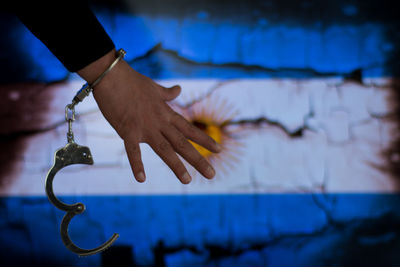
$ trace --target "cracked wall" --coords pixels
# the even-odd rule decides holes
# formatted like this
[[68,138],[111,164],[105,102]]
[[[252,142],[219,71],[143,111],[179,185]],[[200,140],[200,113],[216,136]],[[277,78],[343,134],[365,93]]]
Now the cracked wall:
[[[61,194],[110,194],[110,188],[118,194],[262,193],[275,192],[375,192],[389,193],[398,191],[397,179],[378,168],[386,166],[385,158],[380,153],[389,148],[392,140],[391,130],[396,126],[386,119],[391,113],[388,103],[390,81],[370,79],[370,83],[361,84],[337,78],[296,80],[290,79],[272,79],[205,80],[160,80],[161,84],[168,86],[179,83],[184,89],[180,96],[170,105],[189,120],[194,119],[193,111],[204,109],[205,116],[216,120],[218,116],[223,116],[221,124],[226,133],[222,141],[225,151],[218,157],[209,158],[221,172],[214,181],[205,182],[189,164],[185,163],[195,180],[190,188],[181,184],[174,178],[174,174],[147,144],[141,144],[142,156],[146,171],[152,179],[140,186],[132,182],[129,163],[124,152],[123,142],[103,118],[93,99],[87,100],[85,104],[77,107],[78,117],[74,130],[77,142],[90,146],[96,166],[81,166],[63,170],[60,181],[56,180],[56,188],[62,188]],[[66,126],[63,122],[63,109],[58,108],[74,96],[73,88],[78,88],[81,82],[72,82],[66,85],[51,86],[53,99],[43,112],[47,117],[43,125],[31,120],[40,131],[26,138],[26,148],[19,160],[13,162],[19,166],[16,179],[1,191],[3,195],[43,195],[42,180],[52,163],[52,153],[65,142]],[[33,131],[28,124],[23,124],[25,129],[17,128],[13,131],[28,134]]]
[[107,11],[103,2],[95,4],[97,15],[118,46],[128,50],[127,60],[136,69],[166,86],[178,83],[183,87],[181,95],[169,105],[200,127],[203,117],[217,121],[224,141],[224,154],[209,159],[216,165],[217,175],[213,181],[205,181],[186,163],[195,179],[189,187],[180,184],[169,169],[145,143],[140,145],[148,179],[144,185],[135,183],[120,139],[103,118],[92,97],[77,107],[78,117],[74,127],[76,141],[90,147],[95,161],[95,166],[72,166],[63,170],[55,181],[55,190],[67,203],[84,202],[88,209],[71,224],[71,238],[82,247],[94,247],[116,231],[122,236],[113,247],[101,255],[78,260],[63,247],[57,231],[63,214],[48,203],[43,190],[44,177],[52,163],[54,151],[65,144],[64,108],[83,82],[67,73],[43,46],[9,15],[1,17],[10,26],[1,28],[3,34],[18,37],[9,43],[32,42],[32,51],[26,51],[26,62],[18,66],[12,65],[3,72],[1,90],[1,139],[0,258],[5,264],[85,266],[114,266],[118,263],[130,266],[268,266],[383,265],[394,266],[398,264],[400,199],[398,193],[398,93],[396,76],[398,52],[395,13],[384,2],[379,7],[371,1],[321,4],[311,1],[293,1],[287,5],[274,1],[254,1],[248,5],[232,0],[229,8],[220,9],[224,1],[201,1],[188,5],[178,0],[167,2],[138,2],[133,5],[120,0]]

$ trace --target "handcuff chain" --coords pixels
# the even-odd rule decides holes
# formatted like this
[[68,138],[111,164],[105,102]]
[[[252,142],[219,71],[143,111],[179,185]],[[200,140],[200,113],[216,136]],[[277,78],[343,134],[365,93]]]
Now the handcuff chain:
[[74,136],[72,128],[72,122],[75,121],[75,104],[74,102],[65,106],[65,120],[68,124],[67,139],[69,144],[70,143],[74,143]]

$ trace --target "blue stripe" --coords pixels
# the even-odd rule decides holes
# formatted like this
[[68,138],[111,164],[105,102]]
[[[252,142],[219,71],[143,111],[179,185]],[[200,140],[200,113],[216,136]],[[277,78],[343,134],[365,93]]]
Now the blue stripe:
[[[226,22],[202,16],[190,17],[149,16],[142,14],[131,15],[122,13],[99,11],[97,15],[118,48],[122,47],[128,52],[126,58],[136,70],[150,77],[159,79],[168,78],[237,78],[244,77],[255,78],[282,77],[305,78],[327,76],[343,76],[361,68],[365,77],[392,76],[390,61],[396,51],[394,40],[390,40],[387,33],[392,25],[379,22],[365,22],[361,24],[339,24],[331,23],[325,26],[318,21],[310,24],[299,25],[288,22],[284,19],[270,24],[267,20]],[[50,82],[66,78],[69,74],[48,49],[14,18],[2,16],[1,21],[8,28],[0,28],[0,35],[15,37],[10,39],[6,38],[1,46],[0,56],[7,61],[7,68],[2,70],[0,81],[31,80]]]
[[141,266],[163,263],[169,266],[267,266],[314,266],[358,262],[366,259],[372,263],[382,260],[392,265],[400,264],[400,256],[397,250],[400,246],[400,194],[273,194],[267,195],[141,196],[92,196],[64,197],[63,200],[70,203],[81,201],[88,207],[84,214],[73,219],[70,233],[73,240],[82,247],[94,247],[117,231],[121,236],[103,258],[99,255],[86,258],[78,258],[63,247],[59,234],[59,224],[63,213],[51,206],[45,197],[9,197],[0,199],[0,247],[0,259],[2,263],[13,263],[34,265],[53,264],[59,266],[98,266],[108,257],[118,255]]

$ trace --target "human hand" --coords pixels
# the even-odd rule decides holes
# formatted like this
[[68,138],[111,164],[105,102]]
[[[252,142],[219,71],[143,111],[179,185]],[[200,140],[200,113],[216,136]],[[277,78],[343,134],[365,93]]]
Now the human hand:
[[[127,154],[134,176],[138,182],[145,182],[145,175],[139,143],[147,143],[162,159],[171,169],[183,184],[189,183],[191,178],[185,167],[175,152],[179,153],[183,157],[205,177],[210,179],[214,177],[215,171],[209,162],[189,143],[187,139],[191,140],[211,151],[217,153],[221,151],[220,146],[210,137],[171,108],[166,102],[174,99],[179,95],[181,90],[180,85],[169,88],[162,87],[149,78],[135,71],[125,61],[121,60],[116,65],[94,88],[93,95],[103,115],[123,140]],[[115,58],[115,49],[103,57],[78,72],[82,77],[90,83],[102,73],[111,63]]]

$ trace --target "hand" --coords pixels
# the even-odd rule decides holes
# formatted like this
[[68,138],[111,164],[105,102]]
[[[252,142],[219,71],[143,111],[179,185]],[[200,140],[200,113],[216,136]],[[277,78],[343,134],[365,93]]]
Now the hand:
[[[179,95],[181,90],[180,86],[175,86],[168,88],[159,85],[149,78],[133,70],[124,60],[120,60],[117,64],[94,88],[93,95],[103,115],[123,140],[129,161],[135,178],[139,182],[145,182],[145,175],[139,143],[144,142],[150,145],[152,149],[156,152],[171,169],[183,184],[189,183],[191,178],[185,167],[175,152],[179,154],[192,165],[205,177],[210,179],[214,177],[215,171],[206,159],[189,143],[187,139],[191,140],[211,151],[217,153],[221,150],[217,143],[210,137],[198,128],[190,123],[182,116],[173,110],[165,101],[171,101]],[[108,67],[115,58],[115,49],[103,57],[78,72],[84,79],[91,83]]]

